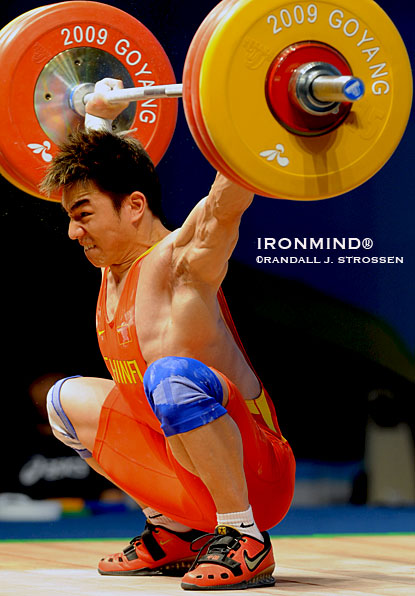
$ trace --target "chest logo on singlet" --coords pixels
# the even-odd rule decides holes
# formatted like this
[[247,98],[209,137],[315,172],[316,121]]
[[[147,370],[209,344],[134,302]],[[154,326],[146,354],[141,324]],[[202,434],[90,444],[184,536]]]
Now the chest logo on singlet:
[[128,324],[124,322],[123,324],[118,327],[117,328],[117,333],[118,341],[120,345],[124,345],[128,343],[132,342],[130,331]]

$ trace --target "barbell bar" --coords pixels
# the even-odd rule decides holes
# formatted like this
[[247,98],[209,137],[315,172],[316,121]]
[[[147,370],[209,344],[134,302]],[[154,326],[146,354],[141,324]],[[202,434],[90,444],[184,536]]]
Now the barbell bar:
[[[310,80],[302,76],[297,86],[302,88],[301,93],[310,94],[314,96],[316,100],[322,103],[330,103],[353,102],[362,98],[364,94],[364,83],[356,77],[346,76],[320,75]],[[141,88],[135,87],[108,91],[105,95],[107,101],[114,105],[128,101],[143,101],[147,99],[178,98],[183,96],[183,84],[170,84]],[[69,102],[72,108],[82,116],[86,111],[80,107],[80,101],[85,105],[93,99],[94,92],[87,92],[89,84],[83,84],[75,87],[71,93]],[[309,65],[300,66],[300,71]],[[249,95],[249,88],[245,91]],[[316,110],[316,114],[320,113]]]
[[[110,104],[124,103],[124,101],[142,101],[147,99],[170,98],[175,98],[182,97],[183,93],[183,84],[171,84],[169,85],[162,85],[140,88],[137,87],[110,91],[106,93],[106,98]],[[84,96],[83,101],[85,104],[92,99],[93,93],[89,93]]]
[[0,87],[8,101],[0,105],[5,136],[0,142],[0,169],[12,183],[35,196],[41,196],[37,189],[46,166],[72,129],[82,125],[85,106],[97,80],[108,77],[122,79],[125,89],[113,93],[111,101],[130,101],[130,105],[114,123],[114,132],[133,130],[157,164],[171,141],[177,114],[177,98],[182,97],[186,118],[197,145],[212,165],[239,183],[262,195],[297,200],[315,200],[344,194],[372,177],[392,155],[405,129],[412,101],[412,76],[406,49],[396,28],[383,10],[371,0],[363,0],[355,7],[346,0],[303,2],[276,0],[223,0],[211,11],[197,31],[186,58],[182,84],[177,84],[168,57],[151,32],[132,16],[110,5],[71,0],[38,8],[16,19],[0,32],[0,59],[5,66]]

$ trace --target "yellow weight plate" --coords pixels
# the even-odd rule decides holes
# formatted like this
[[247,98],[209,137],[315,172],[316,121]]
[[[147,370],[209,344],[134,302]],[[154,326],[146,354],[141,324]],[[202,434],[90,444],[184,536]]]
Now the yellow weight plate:
[[[311,200],[333,197],[351,190],[365,182],[383,166],[395,150],[405,130],[412,102],[412,76],[407,52],[399,33],[385,12],[371,0],[361,0],[354,6],[347,0],[304,2],[279,2],[275,0],[241,0],[228,15],[218,24],[206,48],[200,75],[200,101],[204,121],[214,146],[232,170],[257,189],[258,194],[288,199]],[[267,74],[276,56],[287,47],[303,40],[310,40],[326,44],[337,50],[348,62],[354,75],[364,81],[366,89],[365,97],[354,104],[348,117],[336,130],[317,137],[298,136],[280,125],[268,107],[265,90]]]

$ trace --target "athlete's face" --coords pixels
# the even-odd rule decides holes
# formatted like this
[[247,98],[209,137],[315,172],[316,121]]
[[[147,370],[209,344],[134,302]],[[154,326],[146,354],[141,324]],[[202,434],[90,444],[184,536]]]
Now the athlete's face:
[[87,258],[95,267],[103,267],[121,264],[128,257],[131,247],[133,228],[129,214],[128,203],[123,203],[119,212],[114,209],[113,204],[109,196],[98,190],[93,184],[85,186],[78,186],[65,191],[63,199],[63,205],[70,218],[68,234],[71,239],[78,241],[83,248]]

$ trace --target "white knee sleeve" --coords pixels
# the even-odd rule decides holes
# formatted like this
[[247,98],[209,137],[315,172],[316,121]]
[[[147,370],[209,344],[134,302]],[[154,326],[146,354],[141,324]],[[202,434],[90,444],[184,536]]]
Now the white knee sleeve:
[[52,386],[47,395],[47,409],[50,423],[54,436],[62,442],[76,451],[80,457],[84,459],[92,457],[92,453],[83,447],[78,438],[74,428],[65,413],[61,404],[60,395],[61,387],[66,380],[74,377],[69,377],[60,380]]

